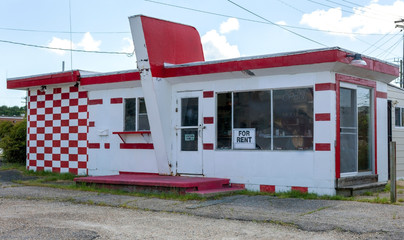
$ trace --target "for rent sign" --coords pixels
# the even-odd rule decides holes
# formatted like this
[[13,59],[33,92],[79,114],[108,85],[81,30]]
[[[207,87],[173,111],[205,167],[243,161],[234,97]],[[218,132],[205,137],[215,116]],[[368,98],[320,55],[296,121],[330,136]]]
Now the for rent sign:
[[234,149],[254,149],[256,148],[255,135],[255,129],[253,128],[236,128],[234,129],[233,130],[233,145]]

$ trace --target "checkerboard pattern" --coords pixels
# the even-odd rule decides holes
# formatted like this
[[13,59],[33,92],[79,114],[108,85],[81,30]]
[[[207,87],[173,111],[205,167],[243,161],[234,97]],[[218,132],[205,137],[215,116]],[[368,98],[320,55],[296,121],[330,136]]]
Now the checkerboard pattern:
[[85,175],[88,173],[87,166],[88,157],[87,152],[88,114],[87,107],[88,97],[86,91],[79,91],[79,87],[63,87],[44,90],[28,90],[28,100],[27,143],[27,169],[37,171],[41,170],[64,173],[69,172],[78,175]]

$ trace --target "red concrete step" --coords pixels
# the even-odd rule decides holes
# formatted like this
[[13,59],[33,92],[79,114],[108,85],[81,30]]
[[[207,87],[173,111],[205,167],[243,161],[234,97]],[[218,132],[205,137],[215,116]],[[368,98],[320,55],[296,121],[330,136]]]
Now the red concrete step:
[[185,176],[164,176],[152,174],[146,174],[138,173],[134,174],[130,173],[122,173],[118,175],[100,176],[80,177],[73,179],[77,183],[95,184],[104,187],[117,188],[126,186],[126,189],[141,189],[143,190],[149,188],[164,190],[173,189],[179,189],[179,192],[183,193],[191,191],[203,191],[215,189],[220,189],[229,187],[230,180],[222,178],[193,177]]

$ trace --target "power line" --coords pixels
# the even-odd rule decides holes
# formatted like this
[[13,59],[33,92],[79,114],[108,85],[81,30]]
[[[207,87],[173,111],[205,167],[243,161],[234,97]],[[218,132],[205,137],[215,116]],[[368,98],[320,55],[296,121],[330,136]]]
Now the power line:
[[[381,44],[379,45],[382,46],[386,44],[399,34],[401,32],[399,32],[395,35],[394,35],[388,39],[388,40]],[[371,51],[368,53],[371,54],[377,49],[375,49]],[[381,39],[378,41],[379,42]]]
[[248,12],[253,15],[266,21],[282,29],[291,33],[307,40],[315,43],[325,47],[329,47],[328,46],[324,44],[310,38],[295,32],[286,28],[282,25],[278,24],[276,24],[273,22],[253,12],[230,0],[227,0],[227,1],[240,8]]
[[314,31],[328,33],[342,34],[351,35],[384,35],[386,34],[374,33],[360,33],[344,32],[325,30],[324,30],[302,27],[287,25],[283,25],[275,23],[274,22],[270,23],[266,21],[261,21],[230,15],[218,13],[191,8],[186,7],[177,5],[160,2],[152,0],[143,0],[145,1],[153,3],[172,7],[191,11],[207,14],[212,15],[229,18],[236,18],[240,20],[257,23],[265,24],[270,25],[281,26],[287,28],[305,30],[310,31]]
[[[46,33],[53,33],[66,34],[70,34],[70,32],[71,31],[62,31],[46,30],[30,29],[16,28],[0,27],[0,30],[13,31],[27,32]],[[113,32],[103,31],[72,31],[71,33],[74,34],[84,34],[88,32],[91,32],[91,34],[128,34],[131,32],[125,31],[117,31]]]
[[[351,4],[355,6],[367,9],[372,9],[366,6],[364,6],[357,4],[357,3],[346,0],[341,0],[343,1]],[[391,15],[390,11],[389,13],[383,12],[378,12],[378,14],[389,15]],[[403,16],[393,15],[399,18],[400,17],[401,17]]]
[[[330,8],[335,8],[335,6],[332,6],[325,4],[312,0],[305,0],[322,6],[324,6]],[[352,14],[358,14],[352,11],[345,10],[341,8],[341,11],[344,12]],[[389,21],[391,20],[385,19],[375,17],[373,18],[378,19],[384,21]],[[368,17],[362,14],[362,15],[367,18],[374,19],[369,17]],[[339,7],[339,5],[336,6]]]
[[124,52],[108,51],[94,51],[75,49],[61,48],[51,47],[39,45],[24,43],[11,41],[5,40],[0,40],[0,42],[5,43],[17,45],[21,45],[23,46],[39,48],[46,49],[56,50],[69,51],[86,53],[90,53],[107,54],[116,54],[127,55],[128,57],[132,57],[134,53],[134,51],[131,53]]
[[294,6],[287,3],[281,0],[276,0],[279,2],[280,2],[285,5],[301,13],[305,14],[305,12],[295,7]]
[[392,45],[383,52],[382,51],[379,55],[375,56],[378,58],[382,58],[382,56],[387,56],[391,54],[393,50],[395,50],[399,43],[401,43],[402,39],[400,35],[400,38]]

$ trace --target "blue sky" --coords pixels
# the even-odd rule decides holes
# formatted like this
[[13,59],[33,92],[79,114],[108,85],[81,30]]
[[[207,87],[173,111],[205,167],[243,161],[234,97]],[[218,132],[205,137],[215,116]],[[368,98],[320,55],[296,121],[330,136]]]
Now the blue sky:
[[[392,62],[402,57],[402,34],[399,28],[395,28],[394,21],[404,17],[404,0],[275,0],[175,0],[155,0],[151,1],[137,0],[70,0],[71,21],[70,25],[69,0],[1,0],[0,5],[0,105],[21,106],[25,91],[6,90],[6,79],[16,77],[61,71],[64,60],[66,70],[77,69],[99,72],[106,72],[133,69],[137,68],[135,56],[129,57],[123,52],[133,52],[128,17],[134,15],[141,14],[194,26],[200,32],[206,59],[210,60],[284,52],[337,46],[373,57]],[[111,54],[72,52],[72,66],[70,52],[12,44],[4,41],[49,47],[70,48],[77,50],[92,51],[115,52]],[[70,26],[72,31],[70,42]]]

